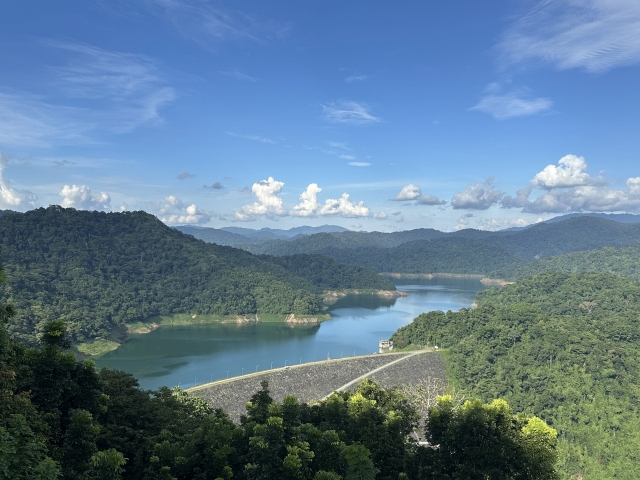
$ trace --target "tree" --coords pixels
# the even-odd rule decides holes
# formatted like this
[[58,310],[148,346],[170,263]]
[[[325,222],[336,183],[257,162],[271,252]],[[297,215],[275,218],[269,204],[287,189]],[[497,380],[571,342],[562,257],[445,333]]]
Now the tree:
[[495,400],[488,404],[484,404],[479,400],[467,401],[460,407],[455,407],[450,396],[438,397],[437,404],[430,409],[426,427],[426,437],[431,445],[437,448],[437,460],[442,473],[452,478],[473,480],[496,479],[551,480],[559,478],[554,467],[557,459],[556,446],[557,432],[537,417],[530,417],[522,414],[514,415],[505,400]]

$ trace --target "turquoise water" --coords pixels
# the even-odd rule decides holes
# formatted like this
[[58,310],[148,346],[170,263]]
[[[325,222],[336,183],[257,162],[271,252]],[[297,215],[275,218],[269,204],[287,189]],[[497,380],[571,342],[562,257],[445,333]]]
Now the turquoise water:
[[164,326],[148,334],[134,336],[117,350],[106,354],[95,361],[99,367],[107,366],[129,372],[136,376],[143,388],[154,389],[164,385],[170,386],[179,385],[185,388],[215,380],[251,372],[329,358],[367,354],[377,351],[379,340],[389,338],[396,329],[409,323],[422,312],[437,310],[457,310],[471,305],[477,292],[485,287],[479,281],[456,279],[396,281],[398,289],[408,293],[408,297],[391,300],[369,295],[350,295],[341,299],[331,307],[332,319],[317,325],[292,327],[279,323],[263,323],[239,325],[217,324],[186,326]]

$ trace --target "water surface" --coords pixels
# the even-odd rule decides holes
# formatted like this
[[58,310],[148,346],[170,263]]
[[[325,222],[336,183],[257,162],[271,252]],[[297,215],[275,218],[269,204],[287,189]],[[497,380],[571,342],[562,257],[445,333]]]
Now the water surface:
[[474,279],[428,279],[394,280],[399,290],[406,292],[410,296],[397,299],[386,299],[371,295],[347,295],[330,307],[332,319],[313,326],[297,325],[293,327],[281,323],[217,324],[185,326],[164,326],[148,334],[135,335],[117,350],[108,353],[96,360],[99,367],[107,366],[129,372],[138,378],[143,388],[153,389],[163,385],[187,387],[230,376],[316,360],[372,353],[377,351],[379,340],[389,338],[396,329],[409,323],[421,313],[436,310],[457,310],[471,305],[477,292],[485,287]]

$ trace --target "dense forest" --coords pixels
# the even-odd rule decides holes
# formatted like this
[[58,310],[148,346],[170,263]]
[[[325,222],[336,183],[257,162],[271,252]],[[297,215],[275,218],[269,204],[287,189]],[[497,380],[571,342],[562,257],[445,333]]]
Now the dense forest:
[[9,337],[4,324],[12,312],[11,306],[0,307],[0,478],[46,480],[176,480],[219,479],[257,480],[261,479],[308,480],[477,479],[494,478],[536,480],[558,479],[555,469],[557,433],[538,418],[512,412],[506,401],[456,403],[451,397],[442,397],[432,409],[424,427],[428,440],[439,448],[420,447],[408,439],[419,420],[416,410],[398,389],[385,390],[369,380],[362,382],[354,392],[334,393],[330,398],[312,405],[299,403],[295,397],[287,396],[280,405],[271,399],[266,381],[247,405],[247,414],[235,425],[224,412],[177,388],[143,392],[130,374],[105,368],[99,372],[92,361],[77,362],[66,349],[69,345],[63,321],[48,322],[42,327],[41,348],[28,348]]
[[66,321],[74,342],[107,335],[116,327],[153,316],[184,313],[226,315],[231,314],[315,314],[323,310],[321,293],[325,290],[352,288],[395,290],[393,283],[364,268],[344,265],[325,257],[302,255],[286,258],[258,257],[242,250],[206,243],[166,226],[156,218],[143,212],[112,213],[81,211],[54,206],[0,217],[0,255],[9,280],[0,289],[1,298],[12,303],[18,312],[9,325],[11,335],[33,344],[41,324],[47,320],[58,319]]
[[[320,254],[345,263],[371,268],[379,272],[410,273],[434,273],[487,274],[494,271],[512,271],[527,263],[553,256],[574,252],[598,249],[606,246],[623,247],[640,243],[640,223],[623,223],[604,218],[590,216],[568,217],[561,221],[537,224],[527,228],[511,231],[490,232],[470,229],[447,233],[431,229],[419,229],[392,233],[370,232],[352,232],[320,233],[289,240],[270,240],[258,242],[245,242],[237,246],[253,253],[279,256],[306,253]],[[191,229],[189,233],[206,241],[225,242],[222,237],[213,238],[199,229]]]
[[445,348],[449,377],[468,395],[484,399],[503,398],[516,409],[541,417],[559,432],[559,471],[567,478],[612,479],[640,479],[640,317],[640,284],[611,274],[585,273],[543,273],[502,288],[491,289],[478,293],[477,308],[444,313],[432,312],[420,315],[414,322],[398,330],[392,338],[397,346],[436,344]]
[[592,272],[613,273],[629,279],[640,281],[640,245],[634,245],[622,248],[606,247],[602,249],[583,252],[576,252],[552,257],[528,263],[513,265],[491,272],[490,277],[510,280],[515,280],[538,273],[554,271],[561,272]]

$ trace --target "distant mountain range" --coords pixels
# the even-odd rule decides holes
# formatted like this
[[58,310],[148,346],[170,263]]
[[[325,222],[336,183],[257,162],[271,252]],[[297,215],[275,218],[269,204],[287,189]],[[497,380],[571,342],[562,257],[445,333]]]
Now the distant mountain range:
[[[542,222],[523,229],[492,232],[470,229],[453,232],[444,232],[433,229],[418,229],[391,233],[342,231],[316,233],[283,239],[265,239],[259,240],[235,233],[234,245],[253,253],[279,256],[297,254],[319,254],[349,264],[370,268],[379,272],[487,274],[493,271],[510,271],[529,262],[566,253],[600,249],[607,246],[618,248],[640,243],[640,222],[630,222],[640,217],[635,215],[567,215],[555,221]],[[222,236],[233,234],[227,230],[204,229],[192,229],[180,227],[181,231],[191,234],[203,240],[216,243],[231,240]]]

